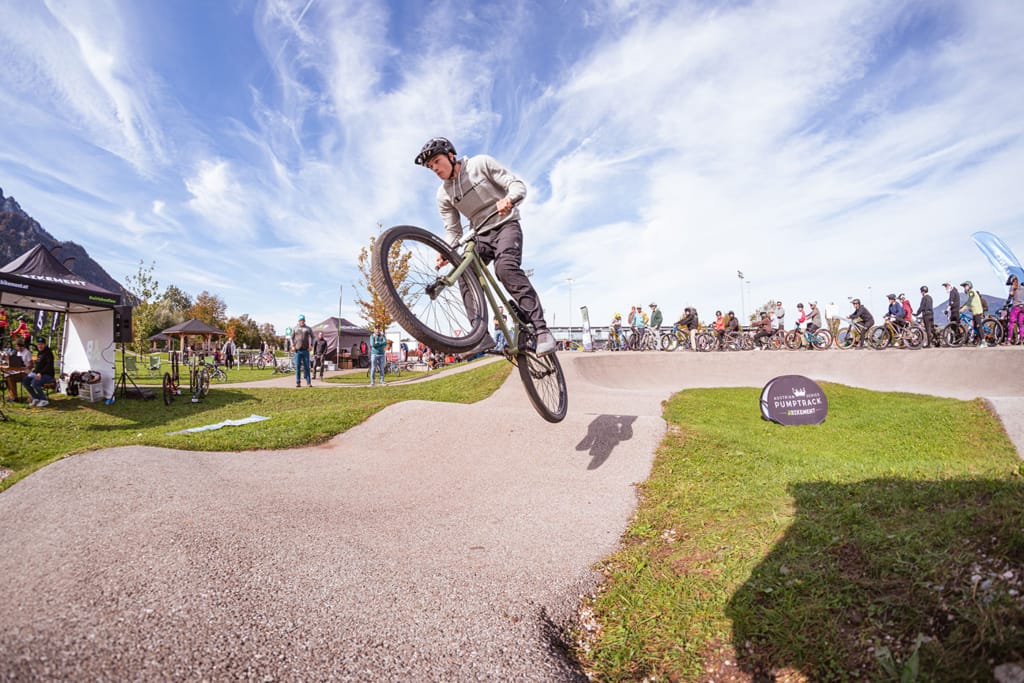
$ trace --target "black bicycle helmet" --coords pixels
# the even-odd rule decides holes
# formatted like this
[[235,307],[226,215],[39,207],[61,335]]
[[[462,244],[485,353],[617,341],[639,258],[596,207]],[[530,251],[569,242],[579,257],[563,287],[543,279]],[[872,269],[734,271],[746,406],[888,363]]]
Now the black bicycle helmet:
[[920,288],[920,292],[924,293],[928,293],[929,289],[927,285],[922,285]]
[[414,160],[416,165],[426,165],[431,158],[439,154],[447,154],[453,156],[457,154],[453,145],[447,138],[439,137],[435,137],[426,142],[419,153]]
[[1006,281],[1006,285],[1008,286],[1012,284],[1016,279],[1017,281],[1017,276],[1013,274],[1010,274],[1007,279]]

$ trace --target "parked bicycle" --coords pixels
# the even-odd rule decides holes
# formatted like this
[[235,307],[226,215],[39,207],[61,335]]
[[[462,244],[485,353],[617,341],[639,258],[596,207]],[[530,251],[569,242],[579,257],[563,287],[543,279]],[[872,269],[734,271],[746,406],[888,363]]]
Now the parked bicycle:
[[[208,395],[210,386],[210,378],[207,368],[193,356],[192,362],[188,364],[188,392],[191,396],[191,403],[197,403]],[[171,371],[164,374],[162,384],[162,393],[163,401],[168,407],[173,402],[175,397],[182,393],[180,381],[178,362],[176,355],[172,355]]]
[[[977,330],[974,324],[973,318],[967,310],[962,310],[957,321],[948,323],[941,332],[941,338],[944,345],[955,348],[966,345],[975,345],[979,343]],[[982,339],[990,344],[998,344],[1002,339],[1002,328],[1000,322],[992,316],[988,316],[982,319]]]
[[211,381],[226,382],[228,381],[226,372],[215,362],[207,362],[204,360],[199,362],[208,370]]
[[[373,283],[391,316],[418,340],[435,349],[452,353],[464,353],[474,350],[489,333],[488,322],[494,318],[509,342],[501,354],[518,368],[521,380],[535,409],[548,422],[560,422],[567,414],[568,394],[563,371],[555,353],[539,356],[534,352],[537,332],[512,297],[503,290],[496,277],[483,262],[476,249],[476,236],[498,213],[494,212],[452,246],[428,230],[403,224],[388,229],[374,242],[371,269]],[[497,313],[502,303],[509,318],[508,323]],[[438,257],[449,264],[438,268]],[[488,304],[495,315],[488,316]],[[401,254],[401,259],[394,259],[393,254]]]

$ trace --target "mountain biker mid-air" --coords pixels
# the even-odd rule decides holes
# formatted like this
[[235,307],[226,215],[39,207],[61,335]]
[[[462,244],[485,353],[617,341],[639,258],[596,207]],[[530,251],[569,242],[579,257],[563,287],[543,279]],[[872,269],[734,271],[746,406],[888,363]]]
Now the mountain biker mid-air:
[[[526,196],[526,184],[489,155],[457,158],[456,150],[447,138],[437,137],[426,141],[414,162],[433,171],[443,183],[437,190],[437,206],[445,226],[448,243],[454,245],[463,235],[462,216],[467,217],[471,229],[479,229],[482,222],[495,211],[504,219],[486,228],[476,238],[476,249],[485,264],[494,262],[495,274],[514,299],[526,320],[532,323],[536,337],[535,353],[541,356],[556,351],[555,339],[547,328],[538,294],[521,267],[523,238],[519,212],[514,206]],[[494,340],[488,335],[474,351],[479,352],[494,347]],[[445,265],[445,261],[438,255],[438,267]]]

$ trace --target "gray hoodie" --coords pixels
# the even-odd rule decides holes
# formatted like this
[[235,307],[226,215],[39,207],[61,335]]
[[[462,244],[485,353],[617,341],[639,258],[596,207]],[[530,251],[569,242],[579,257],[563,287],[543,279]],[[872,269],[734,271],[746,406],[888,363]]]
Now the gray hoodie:
[[[447,238],[450,244],[454,244],[463,234],[462,216],[468,217],[471,228],[476,229],[480,222],[495,210],[495,203],[506,196],[515,203],[526,197],[526,184],[489,155],[478,155],[470,158],[462,157],[458,173],[444,182],[437,192],[437,205],[445,226]],[[520,220],[518,209],[514,208],[501,219],[492,220],[486,232],[507,222]]]

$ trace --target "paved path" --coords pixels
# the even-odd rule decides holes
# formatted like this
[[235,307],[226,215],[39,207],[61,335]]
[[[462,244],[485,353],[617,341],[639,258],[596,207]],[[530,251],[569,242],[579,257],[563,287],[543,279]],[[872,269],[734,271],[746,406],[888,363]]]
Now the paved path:
[[[561,354],[570,388],[570,415],[559,425],[548,425],[533,413],[515,373],[492,398],[471,406],[409,402],[394,405],[324,445],[283,451],[208,453],[151,448],[118,448],[68,458],[44,468],[0,495],[0,531],[8,549],[0,559],[6,590],[0,605],[0,677],[12,680],[473,680],[562,681],[585,680],[562,655],[558,629],[571,620],[580,595],[596,585],[591,566],[614,549],[635,505],[633,483],[644,480],[664,431],[660,403],[674,391],[689,386],[761,386],[774,375],[794,373],[878,389],[919,391],[959,397],[989,396],[1022,451],[1024,385],[1018,373],[1024,350],[972,351],[696,354]],[[453,442],[478,438],[478,449],[458,453]]]

